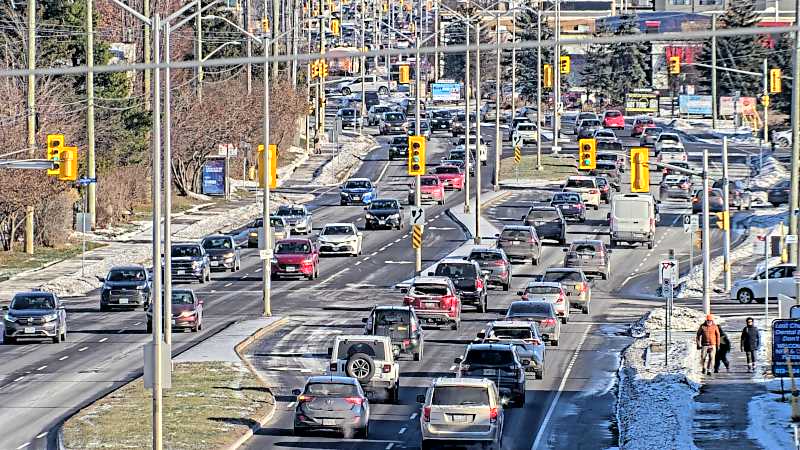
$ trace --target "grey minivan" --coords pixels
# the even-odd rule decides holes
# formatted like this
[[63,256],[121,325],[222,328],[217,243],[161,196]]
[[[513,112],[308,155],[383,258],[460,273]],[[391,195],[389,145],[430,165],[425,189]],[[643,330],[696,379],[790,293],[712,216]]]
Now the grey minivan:
[[532,264],[537,265],[541,257],[541,247],[542,245],[535,228],[529,225],[506,225],[500,233],[496,235],[497,239],[497,248],[503,249],[510,260],[518,259],[527,260],[531,260]]
[[572,242],[569,248],[564,248],[565,253],[564,267],[571,268],[579,268],[586,274],[594,274],[598,275],[604,280],[608,278],[610,274],[610,258],[609,254],[611,250],[606,249],[605,243],[600,240],[579,240]]

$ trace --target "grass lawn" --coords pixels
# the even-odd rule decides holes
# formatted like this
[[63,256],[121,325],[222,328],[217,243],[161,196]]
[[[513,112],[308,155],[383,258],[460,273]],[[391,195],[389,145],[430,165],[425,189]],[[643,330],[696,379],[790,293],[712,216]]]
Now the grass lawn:
[[[33,250],[36,252],[32,255],[25,254],[23,246],[18,244],[15,251],[11,252],[0,252],[0,277],[6,277],[27,270],[38,268],[48,263],[64,260],[80,254],[83,246],[79,243],[71,243],[57,248],[37,247]],[[87,251],[106,245],[87,241],[86,246]]]
[[[256,378],[246,367],[220,362],[203,363],[176,363],[172,376],[172,388],[164,391],[164,448],[201,450],[221,448],[231,444],[248,430],[250,426],[267,415],[274,406],[274,400],[268,388],[261,385]],[[151,449],[151,409],[152,403],[151,390],[144,390],[142,378],[126,385],[82,410],[66,421],[63,428],[65,447],[69,449]]]
[[[550,155],[542,155],[542,171],[537,170],[537,158],[535,153],[524,153],[518,166],[518,175],[519,179],[538,179],[558,181],[563,181],[568,176],[577,174],[576,161],[574,157],[569,157],[557,158]],[[513,156],[501,160],[500,173],[500,180],[514,180],[517,176],[516,167]]]

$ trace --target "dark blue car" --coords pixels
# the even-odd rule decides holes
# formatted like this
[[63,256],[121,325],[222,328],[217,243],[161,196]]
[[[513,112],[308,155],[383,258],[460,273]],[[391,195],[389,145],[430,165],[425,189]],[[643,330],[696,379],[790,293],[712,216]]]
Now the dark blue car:
[[353,178],[346,181],[340,189],[340,205],[358,204],[369,205],[377,196],[377,188],[369,178]]

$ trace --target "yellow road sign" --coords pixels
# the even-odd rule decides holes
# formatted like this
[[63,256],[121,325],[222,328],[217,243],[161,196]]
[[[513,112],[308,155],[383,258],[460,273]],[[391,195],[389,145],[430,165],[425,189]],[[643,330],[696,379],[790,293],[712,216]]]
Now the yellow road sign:
[[412,248],[417,249],[422,248],[422,233],[423,233],[421,225],[412,225]]
[[514,150],[514,158],[515,164],[519,164],[521,160],[521,150],[519,146],[516,146]]

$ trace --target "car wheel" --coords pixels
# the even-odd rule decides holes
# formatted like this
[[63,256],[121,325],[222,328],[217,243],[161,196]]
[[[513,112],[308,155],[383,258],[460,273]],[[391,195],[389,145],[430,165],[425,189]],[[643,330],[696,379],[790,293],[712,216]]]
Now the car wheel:
[[537,371],[535,371],[535,379],[540,380],[544,379],[543,378],[544,373],[544,369]]
[[364,353],[355,353],[347,359],[345,367],[345,373],[349,376],[356,379],[363,384],[371,379],[375,372],[375,363],[372,357]]
[[583,314],[589,314],[589,307],[587,306],[585,306],[581,308]]
[[551,339],[550,341],[550,345],[553,346],[558,346],[559,341],[557,340],[559,339]]
[[398,380],[394,388],[392,389],[391,394],[391,403],[395,404],[399,404],[399,394],[400,384],[399,380]]
[[389,91],[387,87],[383,86],[384,87],[380,87],[378,91],[380,95],[388,95]]
[[421,450],[431,450],[435,448],[435,447],[434,443],[428,440],[421,440],[420,447]]
[[341,89],[341,93],[345,96],[349,96],[351,93],[351,89],[348,87],[344,87]]
[[206,279],[205,274],[202,274],[198,280],[198,281],[200,284],[204,284],[206,281]]
[[559,244],[561,245],[565,245],[566,243],[566,238],[560,238],[558,241]]
[[501,287],[503,287],[503,291],[509,291],[511,283],[511,279],[509,278],[508,282]]
[[66,342],[67,338],[67,333],[66,324],[63,331],[63,332],[61,335],[61,340],[62,342]]
[[235,261],[234,264],[232,268],[230,269],[231,271],[231,273],[235,273],[238,269],[237,268],[237,264]]
[[538,258],[532,258],[532,264],[534,265],[538,265],[539,262]]
[[486,300],[482,300],[477,307],[479,312],[484,313],[487,311],[487,304]]
[[453,330],[457,331],[459,329],[460,323],[459,321],[456,321],[452,323],[450,328]]
[[347,204],[347,202],[343,200],[340,200],[340,206],[346,206]]
[[59,333],[54,337],[52,338],[52,342],[55,344],[57,344],[61,342],[61,334]]
[[651,241],[647,243],[647,248],[649,249],[653,249],[653,242]]
[[102,303],[101,303],[99,308],[100,312],[105,312],[109,311],[110,308]]
[[444,199],[438,201],[438,205],[444,205]]
[[17,339],[14,337],[8,336],[4,336],[4,341],[3,339],[4,344],[9,345],[13,345],[17,343]]
[[524,392],[523,393],[516,398],[515,397],[514,403],[514,407],[520,408],[524,407],[526,399],[526,396]]
[[746,288],[739,290],[736,297],[740,304],[749,304],[753,302],[754,298],[753,292],[749,289]]
[[786,147],[788,147],[790,144],[789,140],[787,138],[783,137],[778,140],[778,142],[779,146]]
[[566,316],[563,316],[561,319],[561,323],[563,324],[567,324],[568,320]]

